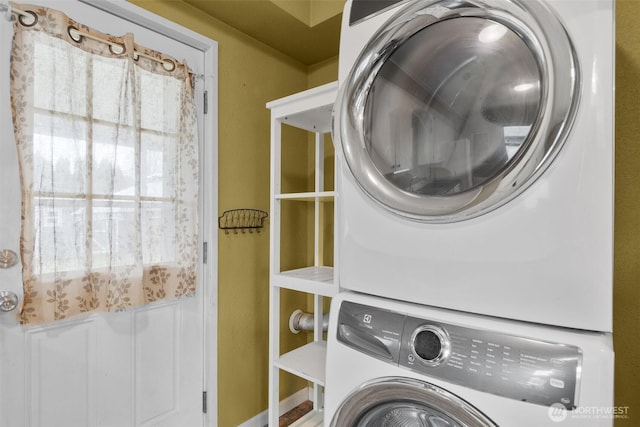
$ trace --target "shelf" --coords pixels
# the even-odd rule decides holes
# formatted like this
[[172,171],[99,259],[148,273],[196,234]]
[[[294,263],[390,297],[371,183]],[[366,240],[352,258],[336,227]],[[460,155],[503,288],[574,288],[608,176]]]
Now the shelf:
[[326,342],[322,341],[314,341],[280,356],[273,364],[281,369],[315,383],[324,386],[325,376]]
[[307,201],[315,201],[315,199],[320,199],[320,201],[332,201],[335,196],[335,191],[323,191],[321,192],[314,192],[292,193],[288,193],[278,194],[274,196],[276,200],[284,200]]
[[[269,269],[270,273],[269,356],[270,363],[269,380],[269,425],[278,426],[280,400],[280,372],[286,372],[313,383],[313,398],[314,410],[291,425],[301,427],[321,427],[323,423],[323,390],[325,379],[326,347],[325,335],[320,327],[312,332],[313,341],[281,355],[281,324],[283,311],[293,309],[287,304],[281,307],[281,290],[287,289],[303,293],[313,297],[314,326],[318,324],[323,313],[326,297],[334,297],[338,292],[338,286],[334,276],[334,267],[322,266],[327,245],[333,244],[335,254],[335,239],[331,239],[327,225],[336,217],[336,193],[331,186],[325,186],[325,176],[329,171],[325,166],[327,134],[331,131],[332,109],[337,95],[338,83],[334,82],[267,103],[267,108],[271,109],[271,118],[270,261]],[[300,141],[299,136],[283,132],[284,125],[295,127],[314,134],[314,165],[305,163],[306,173],[313,172],[314,180],[313,187],[287,187],[289,192],[283,192],[282,180],[292,172],[282,165],[282,150],[288,148],[288,141]],[[281,271],[281,266],[288,263],[296,254],[282,248],[281,241],[283,234],[301,244],[307,251],[313,247],[313,266]],[[310,302],[304,295],[300,295],[300,301]],[[312,245],[306,245],[313,231]],[[301,217],[304,223],[298,228],[298,221]],[[310,134],[303,141],[311,141]],[[336,177],[334,166],[333,175],[333,183]],[[313,210],[313,222],[309,221]],[[283,133],[285,137],[285,143],[283,148]]]
[[331,131],[331,121],[332,107],[323,107],[312,110],[309,110],[303,113],[286,116],[281,119],[282,123],[306,130],[311,132],[328,133]]
[[334,271],[333,267],[321,266],[317,266],[285,271],[273,275],[273,284],[282,287],[303,292],[311,293],[329,297],[333,297],[337,292],[337,287],[334,283]]
[[267,108],[271,110],[272,117],[282,122],[311,132],[324,133],[330,132],[331,128],[331,119],[333,104],[335,100],[337,88],[337,82],[333,82],[307,91],[289,96],[266,104]]
[[290,425],[290,427],[322,427],[324,420],[324,411],[319,411],[315,410],[306,414],[302,417]]

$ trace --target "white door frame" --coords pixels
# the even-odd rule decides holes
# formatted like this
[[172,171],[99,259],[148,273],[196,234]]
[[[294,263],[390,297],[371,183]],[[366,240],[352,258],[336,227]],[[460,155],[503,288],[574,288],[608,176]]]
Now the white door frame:
[[217,222],[210,220],[218,215],[218,132],[218,46],[217,42],[132,4],[124,0],[79,0],[79,1],[168,36],[203,52],[205,57],[204,81],[207,100],[195,103],[200,113],[207,103],[207,112],[201,116],[205,118],[203,125],[204,133],[207,137],[200,145],[202,164],[212,166],[202,168],[200,172],[200,180],[207,183],[205,193],[200,195],[202,201],[200,225],[201,233],[201,248],[208,248],[200,253],[207,258],[203,264],[202,279],[204,310],[203,341],[204,345],[203,366],[203,386],[207,396],[203,398],[203,404],[206,408],[205,419],[206,426],[217,426],[218,413],[217,402],[217,299],[218,243]]

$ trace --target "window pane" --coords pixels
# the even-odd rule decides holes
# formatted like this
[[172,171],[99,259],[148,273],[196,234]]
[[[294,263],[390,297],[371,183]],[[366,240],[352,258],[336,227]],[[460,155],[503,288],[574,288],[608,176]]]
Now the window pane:
[[175,133],[179,125],[178,120],[180,116],[179,112],[181,87],[182,83],[175,79],[160,75],[150,73],[144,70],[140,70],[141,88],[140,94],[141,104],[141,127],[144,129],[155,130],[164,132]]
[[128,127],[102,124],[95,124],[93,130],[93,194],[110,194],[124,196],[135,196],[135,166],[136,162],[134,145],[135,141],[135,136],[132,128]]
[[123,83],[127,79],[128,61],[116,58],[108,58],[96,56],[92,56],[93,66],[89,71],[92,72],[92,116],[96,119],[122,124],[133,125],[135,113],[132,100],[135,99],[132,93],[133,89],[131,85]]
[[146,265],[166,262],[175,261],[175,213],[173,203],[165,202],[146,202],[142,204],[142,231],[143,263]]
[[87,107],[86,100],[86,73],[87,55],[81,49],[69,49],[67,42],[39,33],[33,33],[34,41],[34,80],[33,93],[38,95],[34,97],[34,107],[43,109],[86,116]]
[[86,205],[84,200],[67,199],[35,198],[34,203],[34,216],[36,235],[34,253],[34,273],[39,274],[68,271],[82,271],[86,261]]
[[92,266],[96,268],[131,265],[135,265],[136,254],[138,242],[135,217],[135,202],[119,202],[101,201],[95,200],[93,204],[92,221],[93,228],[92,245]]
[[146,132],[142,133],[141,174],[141,193],[143,197],[174,197],[174,182],[176,158],[177,154],[176,149],[178,142],[174,136],[168,135],[159,135]]
[[59,192],[76,194],[85,193],[86,163],[86,124],[84,120],[73,119],[69,117],[56,117],[44,113],[34,115],[33,164],[33,173],[34,187],[43,192]]

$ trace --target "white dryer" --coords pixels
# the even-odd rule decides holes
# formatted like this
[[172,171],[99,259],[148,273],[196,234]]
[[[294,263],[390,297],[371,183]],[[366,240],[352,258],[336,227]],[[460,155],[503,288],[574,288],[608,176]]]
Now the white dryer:
[[552,427],[611,427],[616,416],[613,407],[613,356],[610,334],[570,330],[491,318],[346,292],[333,298],[329,326],[325,399],[325,427],[392,427],[404,426],[427,427]]
[[469,312],[588,330],[612,331],[614,84],[614,0],[442,0],[382,1],[348,0],[344,9],[339,62],[340,89],[334,110],[333,136],[338,148],[338,260],[340,285],[344,289]]

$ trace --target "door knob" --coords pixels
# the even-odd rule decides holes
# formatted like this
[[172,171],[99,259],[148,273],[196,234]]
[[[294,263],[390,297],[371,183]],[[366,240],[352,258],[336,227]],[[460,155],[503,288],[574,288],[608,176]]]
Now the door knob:
[[14,292],[8,291],[0,291],[0,310],[6,312],[11,311],[17,307],[18,301],[18,296]]
[[12,267],[17,264],[18,260],[17,253],[9,249],[2,249],[0,252],[0,268],[6,269]]

